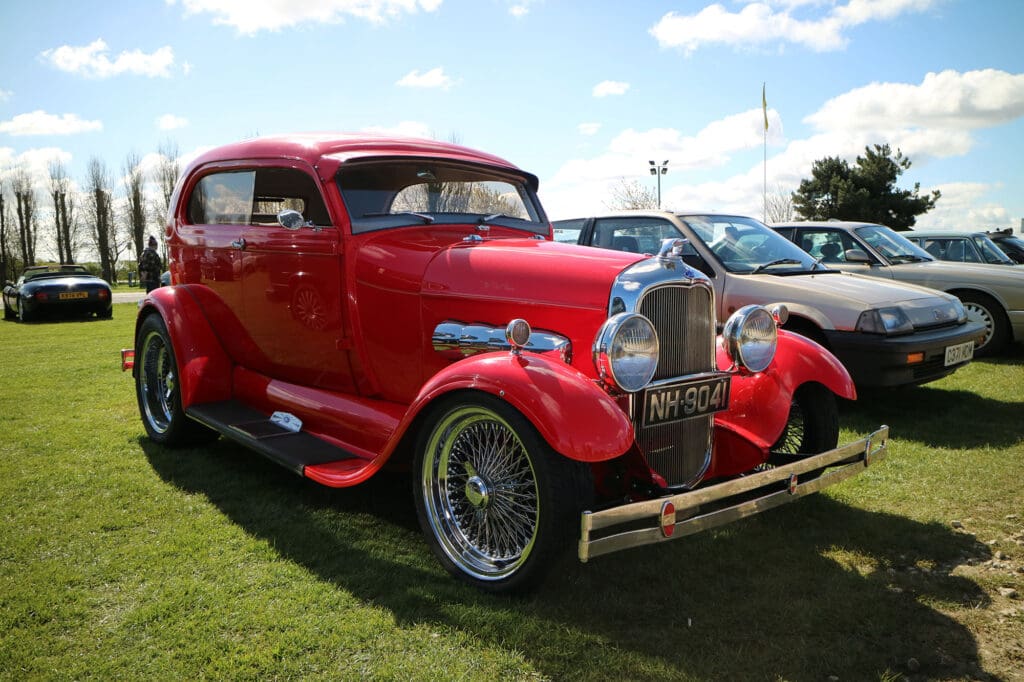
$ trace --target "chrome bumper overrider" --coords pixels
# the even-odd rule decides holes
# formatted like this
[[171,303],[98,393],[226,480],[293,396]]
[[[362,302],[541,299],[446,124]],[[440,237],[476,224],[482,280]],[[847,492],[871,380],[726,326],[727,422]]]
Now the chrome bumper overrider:
[[[886,457],[889,426],[882,426],[868,436],[846,445],[781,466],[700,489],[671,496],[631,503],[609,509],[582,513],[578,556],[584,562],[593,557],[629,548],[676,539],[745,518],[819,491],[860,473],[869,465]],[[713,510],[704,511],[700,507],[713,504]]]

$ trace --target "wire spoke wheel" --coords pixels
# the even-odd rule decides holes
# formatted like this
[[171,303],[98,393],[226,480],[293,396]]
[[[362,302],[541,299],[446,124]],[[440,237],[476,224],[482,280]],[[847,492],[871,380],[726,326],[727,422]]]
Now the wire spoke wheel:
[[173,399],[177,387],[174,363],[164,338],[157,331],[152,331],[145,338],[142,345],[141,360],[141,367],[139,371],[140,397],[146,419],[150,427],[158,433],[166,433],[173,417]]
[[495,412],[485,407],[463,406],[449,412],[435,427],[424,451],[421,486],[428,523],[443,552],[461,571],[480,581],[499,580],[512,574],[526,562],[536,540],[540,519],[540,511],[537,477],[527,449],[512,427]]
[[779,439],[772,447],[772,451],[782,454],[799,454],[805,438],[806,424],[804,410],[800,403],[794,398],[791,402],[785,429]]

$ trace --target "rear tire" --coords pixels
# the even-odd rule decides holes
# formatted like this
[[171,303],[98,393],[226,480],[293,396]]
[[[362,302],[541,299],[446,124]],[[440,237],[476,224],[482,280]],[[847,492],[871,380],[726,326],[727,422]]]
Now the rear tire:
[[589,467],[555,453],[526,418],[506,403],[487,394],[463,393],[441,401],[431,412],[418,440],[414,472],[414,493],[420,525],[434,554],[453,577],[492,593],[520,592],[537,584],[567,550],[574,550],[581,514],[593,491]]
[[135,358],[135,375],[137,400],[142,420],[149,438],[159,444],[174,447],[194,445],[214,440],[219,434],[188,418],[181,406],[179,372],[170,338],[165,324],[159,314],[148,315],[140,326],[136,341]]

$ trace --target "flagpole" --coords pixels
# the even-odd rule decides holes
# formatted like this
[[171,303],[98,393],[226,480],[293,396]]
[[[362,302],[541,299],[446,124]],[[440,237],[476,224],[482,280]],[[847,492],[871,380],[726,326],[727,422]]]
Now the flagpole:
[[767,222],[767,136],[768,124],[766,98],[766,83],[763,82],[762,95],[762,104],[764,121],[763,136],[763,213],[762,218],[764,222]]

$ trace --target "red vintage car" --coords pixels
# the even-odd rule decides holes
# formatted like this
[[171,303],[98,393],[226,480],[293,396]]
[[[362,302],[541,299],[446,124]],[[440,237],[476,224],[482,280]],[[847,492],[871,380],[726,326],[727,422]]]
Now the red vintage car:
[[190,164],[177,183],[166,229],[173,285],[153,291],[139,306],[134,348],[123,352],[123,367],[133,369],[142,420],[150,439],[172,447],[228,436],[315,482],[334,487],[356,486],[386,465],[411,468],[415,502],[426,539],[443,565],[459,579],[496,593],[534,586],[558,554],[575,545],[582,561],[624,548],[676,538],[773,507],[853,475],[886,452],[887,427],[839,448],[836,396],[853,400],[856,391],[845,369],[822,346],[776,329],[785,310],[751,306],[736,311],[717,337],[712,286],[680,259],[682,240],[668,240],[654,258],[558,243],[536,194],[538,178],[497,157],[447,143],[370,136],[300,135],[246,141],[209,151]]

